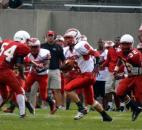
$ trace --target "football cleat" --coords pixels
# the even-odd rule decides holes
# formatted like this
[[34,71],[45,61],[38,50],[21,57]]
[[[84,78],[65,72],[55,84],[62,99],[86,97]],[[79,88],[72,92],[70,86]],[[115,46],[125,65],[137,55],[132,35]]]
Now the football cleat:
[[115,110],[118,112],[125,112],[126,111],[124,106],[121,106]]
[[21,117],[19,118],[24,119],[26,115],[26,114],[24,114],[19,116]]
[[66,110],[66,108],[65,107],[61,105],[61,106],[58,107],[59,110]]
[[132,121],[135,121],[138,117],[140,113],[142,110],[141,106],[140,108],[139,106],[138,109],[134,110],[132,114]]
[[106,111],[115,111],[115,108],[113,106],[109,106],[109,104],[106,109]]
[[88,114],[87,113],[87,111],[88,110],[84,109],[80,111],[75,115],[74,120],[78,120],[84,117],[84,115]]
[[111,122],[112,120],[113,119],[109,116],[105,116],[107,117],[103,117],[103,121]]
[[103,116],[103,121],[110,122],[112,121],[112,119],[106,112]]

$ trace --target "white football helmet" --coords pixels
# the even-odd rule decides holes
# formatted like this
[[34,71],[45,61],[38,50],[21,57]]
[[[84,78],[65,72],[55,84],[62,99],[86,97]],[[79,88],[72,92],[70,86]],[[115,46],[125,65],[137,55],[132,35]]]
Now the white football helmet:
[[104,41],[104,46],[105,48],[112,47],[115,45],[113,41]]
[[120,45],[121,43],[120,47],[121,45],[121,50],[126,54],[128,54],[133,47],[134,41],[133,35],[132,37],[130,34],[124,34],[120,39]]
[[66,37],[73,37],[74,39],[74,44],[76,44],[79,40],[81,36],[81,35],[80,31],[74,28],[71,28],[67,30],[64,35],[64,39]]
[[140,43],[137,45],[137,49],[142,49],[142,43]]
[[29,46],[40,46],[41,45],[40,41],[36,38],[32,38],[28,39],[28,42],[27,42]]
[[124,43],[128,43],[133,44],[134,43],[134,39],[133,36],[132,36],[129,34],[124,34],[120,39],[120,43],[123,44]]
[[30,38],[30,34],[27,32],[23,30],[19,30],[21,31],[17,31],[14,35],[13,39],[14,41],[18,41],[22,43],[26,43],[26,41]]
[[60,35],[57,35],[55,41],[60,41],[64,42],[64,37]]

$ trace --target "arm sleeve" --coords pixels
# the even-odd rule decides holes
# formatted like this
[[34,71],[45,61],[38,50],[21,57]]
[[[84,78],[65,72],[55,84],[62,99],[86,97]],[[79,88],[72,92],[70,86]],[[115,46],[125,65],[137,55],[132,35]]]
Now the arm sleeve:
[[80,54],[85,55],[91,55],[97,57],[101,56],[100,55],[98,51],[94,50],[92,46],[89,44],[85,42],[81,44],[76,47],[77,51],[79,51]]

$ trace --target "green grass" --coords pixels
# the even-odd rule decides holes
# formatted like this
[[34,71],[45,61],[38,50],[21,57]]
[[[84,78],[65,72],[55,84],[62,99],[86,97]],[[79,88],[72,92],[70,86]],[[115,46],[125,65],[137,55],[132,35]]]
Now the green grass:
[[27,117],[24,119],[20,119],[16,110],[16,112],[12,114],[9,114],[3,113],[1,110],[0,115],[0,130],[142,130],[142,116],[140,115],[138,119],[134,122],[131,121],[131,113],[129,112],[109,112],[109,114],[113,117],[113,121],[111,122],[102,122],[100,115],[96,112],[89,112],[83,119],[75,121],[73,118],[76,113],[76,111],[74,110],[62,111],[64,110],[56,111],[58,112],[54,115],[50,115],[48,110],[36,110],[36,114],[35,116],[31,115],[27,112]]

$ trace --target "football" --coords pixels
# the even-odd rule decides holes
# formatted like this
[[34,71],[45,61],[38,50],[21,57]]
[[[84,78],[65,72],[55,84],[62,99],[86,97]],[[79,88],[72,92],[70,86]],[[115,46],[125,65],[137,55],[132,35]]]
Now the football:
[[74,68],[75,61],[70,59],[67,59],[63,65],[62,64],[61,69],[64,73],[65,72],[72,70],[73,66]]

